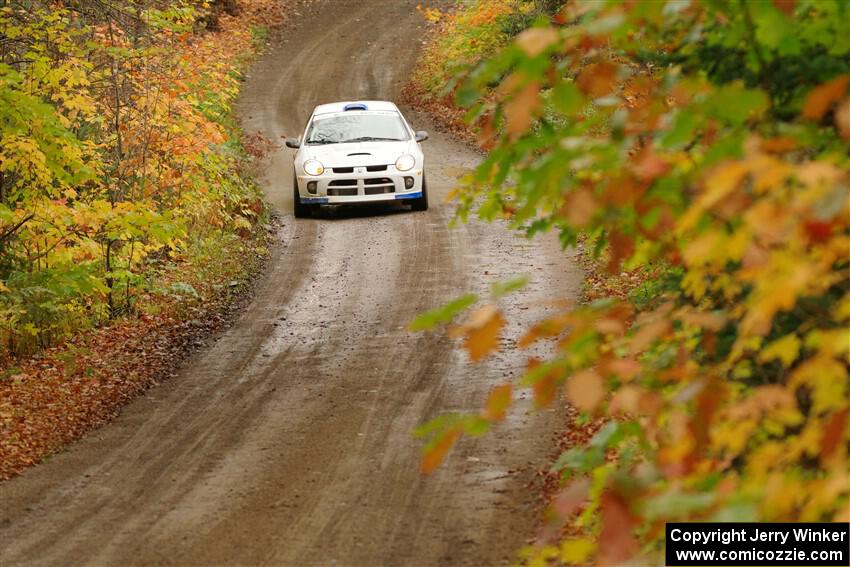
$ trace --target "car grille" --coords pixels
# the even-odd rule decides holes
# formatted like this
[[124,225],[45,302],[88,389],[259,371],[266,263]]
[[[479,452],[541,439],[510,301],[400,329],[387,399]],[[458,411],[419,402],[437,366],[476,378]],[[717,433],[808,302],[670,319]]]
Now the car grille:
[[376,187],[365,187],[364,191],[366,195],[370,195],[390,193],[394,193],[395,191],[394,187]]
[[[395,184],[391,178],[385,177],[375,177],[362,180],[364,195],[371,195],[395,193]],[[359,181],[356,179],[333,179],[328,182],[327,196],[354,196],[358,195],[358,187]],[[334,173],[352,172],[353,168],[333,168]],[[388,166],[366,166],[370,170],[386,170]]]
[[348,174],[353,173],[354,169],[353,167],[336,167],[332,168],[333,173],[344,174]]

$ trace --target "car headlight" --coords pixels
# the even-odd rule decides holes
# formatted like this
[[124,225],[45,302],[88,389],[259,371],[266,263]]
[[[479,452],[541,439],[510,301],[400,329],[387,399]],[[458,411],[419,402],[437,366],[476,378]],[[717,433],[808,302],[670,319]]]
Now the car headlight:
[[318,160],[310,159],[305,161],[303,165],[304,170],[308,175],[315,176],[321,175],[324,171],[323,165]]
[[409,154],[405,154],[398,158],[395,164],[397,170],[402,171],[407,171],[413,168],[416,162],[414,157]]

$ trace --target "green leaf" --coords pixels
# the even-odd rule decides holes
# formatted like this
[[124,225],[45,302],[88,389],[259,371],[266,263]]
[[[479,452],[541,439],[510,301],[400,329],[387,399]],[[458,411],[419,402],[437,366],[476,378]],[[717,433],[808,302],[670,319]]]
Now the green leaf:
[[706,103],[706,109],[709,114],[734,125],[742,124],[748,119],[757,115],[766,109],[768,100],[767,95],[760,90],[748,89],[736,84],[728,84],[720,87],[710,95]]
[[585,105],[586,101],[574,82],[563,81],[556,86],[552,91],[551,101],[556,110],[566,115],[572,115],[576,113]]
[[468,294],[450,302],[444,306],[431,310],[416,317],[408,327],[412,331],[430,330],[438,324],[450,322],[457,314],[466,309],[478,301],[478,296],[474,294]]
[[529,277],[524,275],[504,282],[496,282],[491,285],[491,293],[493,298],[497,299],[505,295],[522,289],[526,287],[529,281]]

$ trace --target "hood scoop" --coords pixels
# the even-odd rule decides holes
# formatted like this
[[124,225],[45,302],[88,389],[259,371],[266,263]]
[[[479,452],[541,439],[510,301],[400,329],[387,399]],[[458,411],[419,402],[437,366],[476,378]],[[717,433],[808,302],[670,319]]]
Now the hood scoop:
[[359,152],[357,153],[350,153],[346,155],[350,157],[353,156],[370,156],[373,154],[366,152]]

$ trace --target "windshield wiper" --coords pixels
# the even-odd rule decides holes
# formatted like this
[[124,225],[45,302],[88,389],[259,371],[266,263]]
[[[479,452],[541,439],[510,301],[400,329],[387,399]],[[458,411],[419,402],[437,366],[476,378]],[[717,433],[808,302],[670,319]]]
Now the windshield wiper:
[[405,140],[395,138],[381,137],[364,136],[360,137],[347,140],[343,143],[359,142],[370,141],[403,141]]

